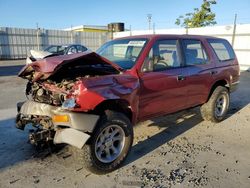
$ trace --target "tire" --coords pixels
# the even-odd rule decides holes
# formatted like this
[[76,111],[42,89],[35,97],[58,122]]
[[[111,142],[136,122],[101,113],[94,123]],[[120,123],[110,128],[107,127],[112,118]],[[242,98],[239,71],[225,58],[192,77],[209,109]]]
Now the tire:
[[110,172],[120,167],[126,158],[131,148],[133,140],[133,128],[129,120],[124,114],[116,112],[111,111],[107,111],[105,115],[103,115],[98,123],[94,132],[88,145],[85,145],[83,149],[84,165],[88,170],[96,174],[102,174]]
[[201,106],[201,114],[204,120],[210,121],[213,122],[219,122],[223,120],[224,120],[228,110],[230,101],[229,93],[228,89],[222,86],[219,86],[215,88],[215,89],[207,102]]

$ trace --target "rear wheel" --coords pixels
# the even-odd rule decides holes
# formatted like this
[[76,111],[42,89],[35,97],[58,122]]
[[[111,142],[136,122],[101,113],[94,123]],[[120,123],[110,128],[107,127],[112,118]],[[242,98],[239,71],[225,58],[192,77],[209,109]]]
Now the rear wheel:
[[84,162],[86,167],[91,171],[98,174],[112,171],[120,167],[120,166],[125,159],[132,145],[133,137],[133,131],[132,126],[128,118],[124,115],[116,112],[108,111],[101,119],[98,124],[96,129],[93,134],[89,145],[84,145]]
[[230,101],[229,92],[227,88],[220,86],[218,86],[213,92],[211,96],[207,102],[201,106],[201,114],[204,120],[206,120],[214,122],[219,122],[226,118],[225,117],[227,113],[229,106]]

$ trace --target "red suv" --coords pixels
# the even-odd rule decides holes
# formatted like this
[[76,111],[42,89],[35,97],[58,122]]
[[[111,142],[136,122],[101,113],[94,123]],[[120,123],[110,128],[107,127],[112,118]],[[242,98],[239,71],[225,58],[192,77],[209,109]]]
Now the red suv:
[[126,157],[131,147],[133,139],[133,125],[140,121],[194,107],[201,106],[202,117],[206,120],[218,122],[224,119],[229,107],[229,94],[236,89],[239,79],[239,68],[236,56],[231,46],[226,40],[207,36],[175,35],[144,35],[117,39],[106,43],[96,52],[85,52],[76,54],[46,58],[25,66],[18,76],[28,79],[26,94],[30,100],[18,104],[18,113],[16,121],[17,128],[22,129],[28,124],[32,124],[37,129],[30,136],[30,142],[37,145],[52,141],[56,144],[65,143],[75,146],[84,150],[88,166],[91,170],[105,172],[111,171],[119,167]]

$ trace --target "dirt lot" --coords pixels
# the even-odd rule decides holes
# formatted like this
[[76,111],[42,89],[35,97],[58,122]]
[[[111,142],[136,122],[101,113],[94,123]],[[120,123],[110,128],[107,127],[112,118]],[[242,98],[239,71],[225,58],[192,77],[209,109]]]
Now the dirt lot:
[[48,149],[44,150],[37,150],[27,142],[28,134],[28,129],[24,132],[15,128],[14,118],[16,113],[15,105],[17,101],[25,99],[23,92],[25,84],[25,81],[16,77],[15,75],[21,67],[22,62],[5,62],[0,62],[0,141],[0,187],[82,187],[103,187],[195,187],[225,187],[229,188],[242,187],[250,187],[250,78],[250,72],[245,72],[241,74],[241,81],[239,90],[231,95],[231,105],[229,113],[226,120],[218,124],[213,124],[202,120],[198,108],[184,111],[177,114],[167,116],[143,122],[135,126],[135,138],[132,150],[124,166],[116,171],[105,175],[98,175],[92,174],[83,168],[82,162],[77,153],[77,150],[71,147],[58,147],[51,152]]

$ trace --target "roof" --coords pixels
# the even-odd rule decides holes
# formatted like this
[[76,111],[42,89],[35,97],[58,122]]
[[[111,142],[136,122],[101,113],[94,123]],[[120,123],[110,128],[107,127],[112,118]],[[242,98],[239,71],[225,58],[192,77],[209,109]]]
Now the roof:
[[182,38],[199,39],[215,38],[217,38],[212,36],[198,35],[189,35],[185,34],[181,35],[180,34],[176,35],[172,34],[150,34],[146,35],[137,35],[124,37],[118,38],[115,39],[129,39],[144,38],[148,39],[159,38],[166,38],[168,37],[173,38],[177,37],[175,38]]
[[73,44],[54,44],[48,45],[48,47],[53,46],[58,46],[67,47],[77,45],[84,46],[84,45],[76,43],[71,43]]

